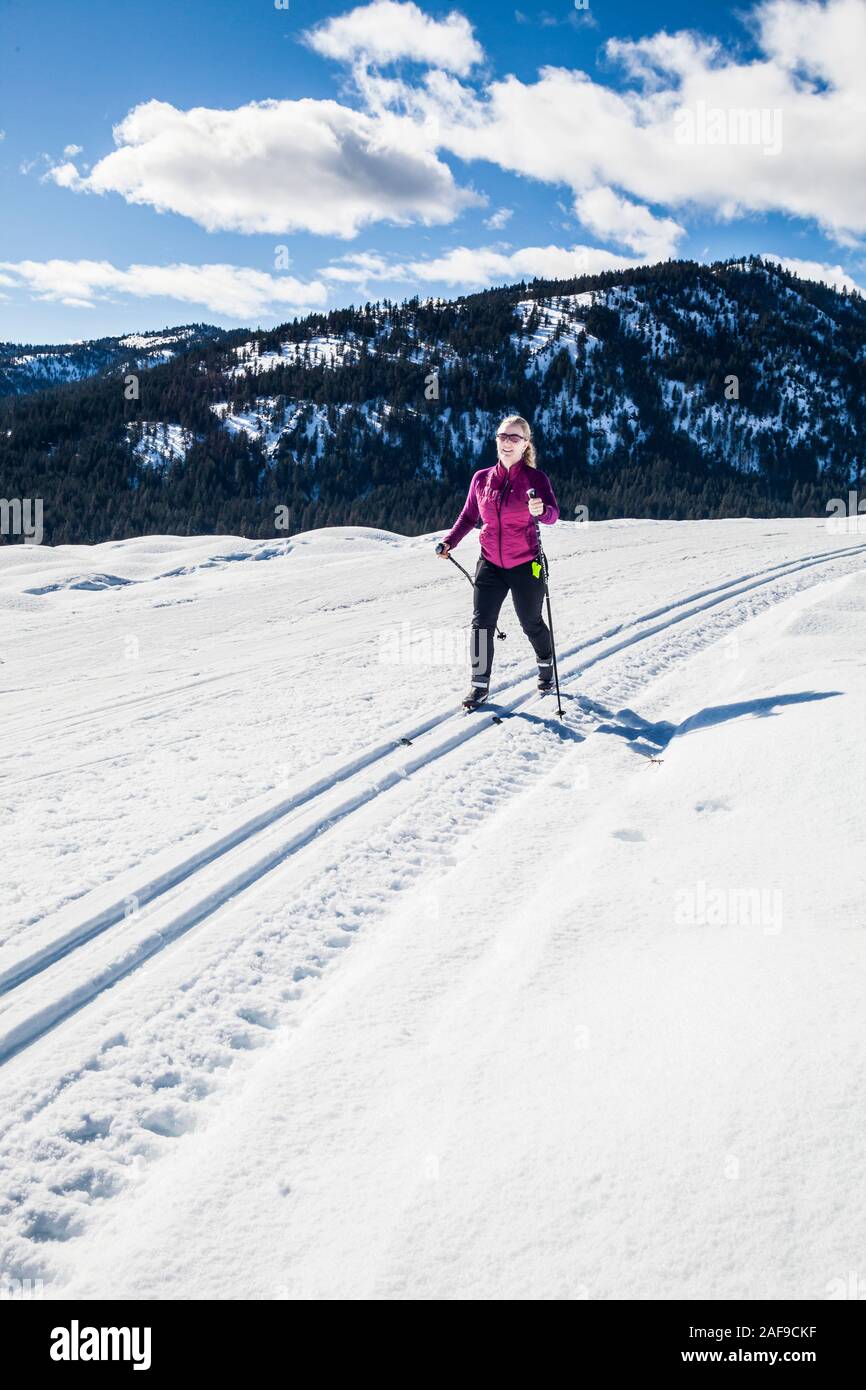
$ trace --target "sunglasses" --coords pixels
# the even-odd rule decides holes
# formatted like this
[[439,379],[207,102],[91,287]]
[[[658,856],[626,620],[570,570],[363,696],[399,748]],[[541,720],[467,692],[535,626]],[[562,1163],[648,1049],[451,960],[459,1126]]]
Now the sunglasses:
[[524,442],[528,442],[527,437],[521,434],[507,433],[498,433],[496,437],[500,440],[509,442],[515,445]]

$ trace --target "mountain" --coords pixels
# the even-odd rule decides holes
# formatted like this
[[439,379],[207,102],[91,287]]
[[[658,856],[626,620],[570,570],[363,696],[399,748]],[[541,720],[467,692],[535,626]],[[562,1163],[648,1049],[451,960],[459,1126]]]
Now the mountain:
[[97,375],[0,402],[0,496],[44,499],[44,540],[90,542],[153,533],[227,533],[263,538],[327,525],[362,524],[417,534],[451,524],[474,469],[493,460],[492,435],[501,416],[517,411],[531,420],[542,466],[551,476],[565,516],[701,518],[735,515],[824,515],[828,500],[860,485],[859,443],[866,425],[866,302],[752,258],[708,265],[682,261],[567,280],[538,280],[457,298],[378,302],[309,316],[268,332],[223,334],[199,324],[200,336],[156,365],[138,364],[136,398],[123,388],[126,362],[104,363]]
[[232,336],[224,330],[206,324],[193,324],[146,333],[79,341],[63,345],[27,345],[0,343],[0,397],[25,395],[61,384],[151,367],[159,363],[169,361],[179,353]]

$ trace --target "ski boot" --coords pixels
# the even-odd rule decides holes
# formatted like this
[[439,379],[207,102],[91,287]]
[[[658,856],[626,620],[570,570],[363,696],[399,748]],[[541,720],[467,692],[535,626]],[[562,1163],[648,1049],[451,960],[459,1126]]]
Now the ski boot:
[[475,709],[487,700],[489,689],[488,685],[477,684],[473,682],[469,691],[462,701],[462,708],[467,712]]

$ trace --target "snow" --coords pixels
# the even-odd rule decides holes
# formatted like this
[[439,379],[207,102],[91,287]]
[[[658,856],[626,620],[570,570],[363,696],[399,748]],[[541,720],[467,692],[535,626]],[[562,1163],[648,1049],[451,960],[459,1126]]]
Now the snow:
[[147,368],[170,361],[180,349],[186,347],[197,330],[189,328],[166,334],[132,334],[116,339],[86,339],[74,340],[57,348],[16,354],[0,361],[0,367],[22,390],[33,389],[32,382],[51,384],[79,381],[118,367],[123,359],[117,355],[120,349],[145,349],[134,360],[136,365]]
[[229,433],[234,434],[243,433],[262,444],[269,455],[275,453],[284,432],[295,424],[303,408],[303,403],[294,405],[290,408],[281,408],[276,397],[256,398],[252,407],[247,410],[232,411],[228,402],[211,403],[211,409]]
[[[192,336],[194,330],[188,329],[167,335],[149,334],[131,334],[118,340],[119,344],[124,347],[147,348],[157,347],[180,342]],[[170,358],[173,354],[163,352],[162,357]]]
[[134,443],[133,452],[146,466],[158,469],[163,468],[176,460],[183,459],[194,441],[194,432],[174,423],[143,421],[127,425],[127,432]]
[[[283,341],[278,350],[262,351],[259,342],[250,340],[232,349],[239,361],[226,373],[230,379],[295,365],[334,368],[357,364],[360,360],[362,342],[357,334],[348,332],[342,336],[331,334],[316,334],[300,341]],[[460,355],[443,344],[419,341],[405,352],[407,361],[427,364],[434,355],[441,361],[458,361]],[[385,350],[380,343],[389,336],[390,329],[383,322],[373,338],[367,340],[366,347],[368,354],[379,356],[386,360],[397,361],[398,353]],[[405,324],[406,331],[415,337],[416,331],[414,323]]]
[[[528,346],[530,354],[529,366],[532,373],[543,374],[556,354],[564,349],[575,362],[578,355],[578,339],[583,333],[587,348],[598,341],[587,333],[584,321],[577,316],[577,309],[588,308],[598,296],[598,292],[582,292],[577,294],[523,300],[516,303],[514,309],[526,327],[533,313],[537,310],[539,317],[538,325],[528,337],[521,338],[515,334],[509,339],[514,347]],[[558,328],[561,336],[558,341],[553,339]]]
[[44,352],[35,354],[20,354],[9,359],[8,366],[26,368],[32,377],[52,382],[82,379],[82,375],[91,374],[82,371],[76,363],[61,352]]
[[276,452],[284,438],[303,423],[305,442],[315,441],[315,454],[321,455],[326,437],[334,433],[328,417],[333,414],[341,420],[348,414],[355,414],[370,428],[380,431],[394,407],[382,398],[361,403],[342,403],[319,405],[304,399],[284,400],[281,406],[277,397],[256,397],[246,410],[232,409],[231,402],[215,402],[209,407],[230,434],[243,433],[261,444],[270,457]]
[[255,374],[308,361],[311,366],[339,367],[358,360],[358,348],[351,339],[329,334],[317,335],[299,342],[286,341],[280,344],[279,351],[260,351],[258,342],[250,341],[232,349],[239,362],[227,372],[230,377],[234,377]]
[[[3,783],[6,882],[0,921],[0,1272],[44,1281],[46,1298],[822,1298],[860,1262],[866,1229],[861,1190],[864,845],[862,711],[866,690],[866,540],[833,534],[824,520],[654,522],[625,519],[545,530],[567,722],[533,693],[531,653],[507,604],[495,668],[496,697],[513,718],[451,713],[466,681],[467,582],[432,555],[435,539],[345,526],[272,540],[155,536],[94,546],[3,547],[0,558],[6,746]],[[473,534],[456,556],[471,570],[478,542]]]

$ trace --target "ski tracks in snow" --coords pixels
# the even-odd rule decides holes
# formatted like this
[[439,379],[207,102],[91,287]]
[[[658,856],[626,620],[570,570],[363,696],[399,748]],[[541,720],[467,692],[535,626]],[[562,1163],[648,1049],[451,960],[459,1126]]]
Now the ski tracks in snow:
[[429,880],[425,914],[431,928],[447,904],[442,871],[471,850],[466,833],[541,776],[556,774],[565,750],[586,739],[602,720],[590,695],[617,709],[653,680],[757,613],[799,589],[861,568],[866,545],[852,545],[783,562],[696,592],[586,638],[559,654],[567,717],[564,726],[554,716],[554,701],[534,692],[534,675],[515,677],[495,694],[497,709],[516,716],[497,728],[493,709],[468,715],[440,709],[349,759],[300,775],[198,837],[146,861],[29,929],[0,952],[0,1047],[7,1098],[0,1138],[5,1167],[0,1209],[13,1234],[0,1256],[0,1268],[17,1277],[52,1276],[51,1250],[80,1231],[89,1210],[133,1180],[143,1164],[205,1118],[236,1063],[298,1020],[297,1001],[364,924],[386,915],[399,891]]

